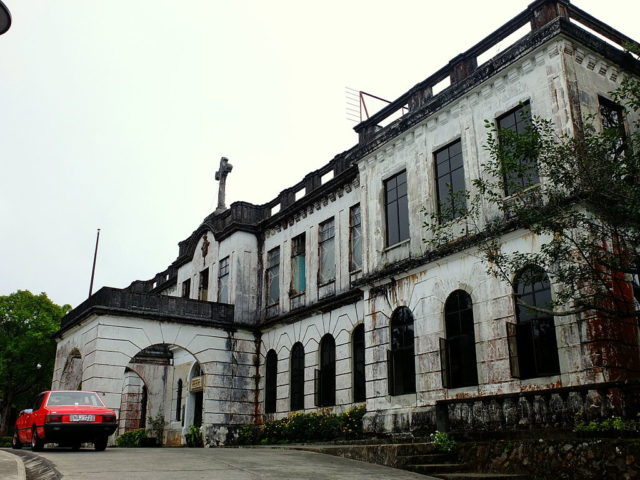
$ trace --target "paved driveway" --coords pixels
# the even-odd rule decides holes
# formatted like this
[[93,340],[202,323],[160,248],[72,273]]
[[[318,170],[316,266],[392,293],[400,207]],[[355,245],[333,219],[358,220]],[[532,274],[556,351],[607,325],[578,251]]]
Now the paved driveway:
[[283,449],[257,448],[226,448],[198,449],[176,448],[142,449],[127,449],[107,448],[106,452],[96,452],[90,449],[75,452],[67,449],[48,449],[38,454],[53,463],[66,480],[173,480],[177,479],[250,480],[264,479],[291,480],[309,479],[318,480],[350,480],[354,479],[379,480],[425,480],[431,478],[409,472],[318,453]]

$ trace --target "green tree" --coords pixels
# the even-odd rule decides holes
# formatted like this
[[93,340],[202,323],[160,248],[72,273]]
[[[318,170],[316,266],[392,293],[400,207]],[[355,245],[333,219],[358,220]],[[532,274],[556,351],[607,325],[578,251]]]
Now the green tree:
[[[592,311],[614,318],[639,317],[640,225],[640,124],[632,119],[640,114],[640,81],[627,77],[618,89],[610,93],[613,102],[601,103],[599,112],[577,122],[570,133],[562,133],[548,120],[530,116],[523,107],[525,130],[518,132],[501,129],[494,123],[487,122],[488,136],[485,146],[490,158],[482,167],[481,177],[473,182],[473,190],[456,193],[465,198],[449,203],[462,210],[441,212],[429,215],[425,223],[427,234],[425,240],[433,255],[470,246],[478,248],[490,274],[512,284],[516,273],[533,264],[542,267],[555,285],[553,304],[528,308],[556,315],[566,315]],[[503,247],[504,234],[523,228],[533,234],[541,247],[535,252],[506,251]]]
[[13,407],[26,408],[39,392],[50,388],[52,373],[55,359],[56,345],[53,335],[59,328],[61,318],[72,308],[68,305],[59,306],[52,302],[45,293],[35,295],[28,291],[20,290],[7,296],[0,296],[0,436],[7,434]]

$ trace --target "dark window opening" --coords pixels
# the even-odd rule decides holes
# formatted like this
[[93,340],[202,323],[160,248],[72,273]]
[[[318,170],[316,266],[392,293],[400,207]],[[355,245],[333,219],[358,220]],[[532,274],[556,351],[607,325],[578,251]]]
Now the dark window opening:
[[354,328],[352,336],[353,375],[353,402],[362,402],[366,400],[366,388],[365,365],[365,335],[364,324],[360,324]]
[[316,405],[322,407],[335,405],[336,391],[335,366],[335,341],[331,334],[327,334],[321,338],[320,347],[320,369],[315,372]]
[[391,319],[391,348],[388,352],[388,386],[390,395],[399,395],[411,393],[415,393],[416,389],[415,382],[415,363],[414,332],[414,318],[411,310],[407,307],[399,307],[394,312]]
[[527,307],[527,305],[542,308],[547,310],[552,308],[552,301],[550,283],[546,274],[539,266],[529,266],[519,274],[515,284],[516,316],[516,323],[507,323],[507,330],[511,369],[513,377],[525,379],[560,374],[554,316]]
[[269,350],[266,357],[265,374],[265,413],[272,413],[276,412],[277,386],[277,363],[278,361],[276,352],[273,350]]
[[627,144],[627,140],[626,131],[624,125],[624,110],[622,106],[603,97],[599,97],[599,111],[603,129],[605,135],[611,136],[615,158],[619,158],[624,155]]
[[498,135],[503,161],[505,191],[506,195],[511,195],[531,186],[539,183],[539,177],[538,168],[535,156],[522,152],[524,146],[518,140],[530,133],[531,119],[531,110],[528,102],[497,118]]
[[465,291],[457,290],[448,297],[445,306],[445,332],[446,338],[440,339],[443,388],[456,388],[477,385],[478,383],[473,312],[471,297]]
[[145,384],[142,388],[141,400],[140,411],[140,415],[139,428],[142,429],[146,427],[147,407],[148,401],[148,392]]
[[298,342],[293,345],[291,352],[290,379],[291,384],[290,399],[290,410],[293,411],[304,409],[304,370],[305,366],[304,351],[303,345],[299,342]]
[[459,217],[465,215],[466,205],[466,191],[464,175],[464,170],[461,141],[459,140],[438,151],[434,154],[436,171],[436,182],[438,202],[438,214],[441,222],[445,222]]
[[177,385],[177,391],[176,412],[176,421],[181,421],[182,406],[183,384],[182,379],[179,379]]
[[350,208],[350,219],[349,242],[349,266],[350,272],[356,271],[362,269],[362,246],[361,223],[361,214],[360,205],[358,204]]
[[190,298],[191,281],[192,280],[188,279],[182,282],[182,288],[181,297],[184,298]]
[[194,396],[194,414],[193,425],[197,427],[202,427],[203,411],[203,391],[200,391],[193,394]]
[[208,300],[209,276],[209,269],[207,268],[199,273],[199,284],[198,299],[204,301]]
[[409,222],[408,211],[407,180],[406,171],[404,171],[388,179],[384,182],[385,196],[386,231],[386,245],[389,246],[393,245],[409,238]]

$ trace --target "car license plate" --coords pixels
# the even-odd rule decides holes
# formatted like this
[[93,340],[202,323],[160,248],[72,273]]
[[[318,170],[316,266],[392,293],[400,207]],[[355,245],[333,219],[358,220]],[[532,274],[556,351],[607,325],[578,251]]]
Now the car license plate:
[[87,422],[91,422],[95,421],[95,416],[93,415],[71,415],[70,417],[70,421],[75,422],[82,422],[80,421]]

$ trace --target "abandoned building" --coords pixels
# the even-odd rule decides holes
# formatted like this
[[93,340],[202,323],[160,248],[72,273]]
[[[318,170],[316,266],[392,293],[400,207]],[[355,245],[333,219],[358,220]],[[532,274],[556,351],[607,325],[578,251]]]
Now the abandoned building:
[[[64,317],[59,334],[53,388],[82,388],[103,392],[106,404],[119,412],[121,434],[161,415],[166,421],[165,444],[180,444],[190,425],[202,426],[208,445],[229,443],[238,427],[302,411],[341,411],[356,404],[366,404],[365,430],[381,433],[462,426],[503,428],[559,424],[558,414],[571,415],[581,408],[615,409],[626,380],[640,378],[640,358],[636,326],[602,331],[572,316],[531,318],[516,308],[512,287],[488,274],[472,245],[434,257],[425,242],[424,211],[436,211],[447,201],[443,191],[470,189],[487,156],[485,119],[507,128],[520,129],[523,110],[553,121],[558,130],[569,134],[585,115],[598,115],[601,105],[618,109],[608,94],[627,76],[640,76],[640,64],[621,47],[634,41],[565,0],[538,0],[513,19],[356,127],[360,142],[263,205],[238,202],[224,206],[224,184],[233,167],[223,158],[215,178],[220,181],[219,206],[180,244],[177,260],[148,281],[134,281],[127,289],[103,288]],[[533,251],[540,242],[526,230],[515,230],[502,238],[505,250]],[[554,284],[547,279],[532,285],[515,283],[534,302],[543,303],[554,295]],[[514,36],[519,37],[492,57],[486,53]],[[631,130],[634,118],[625,118],[626,128]]]

